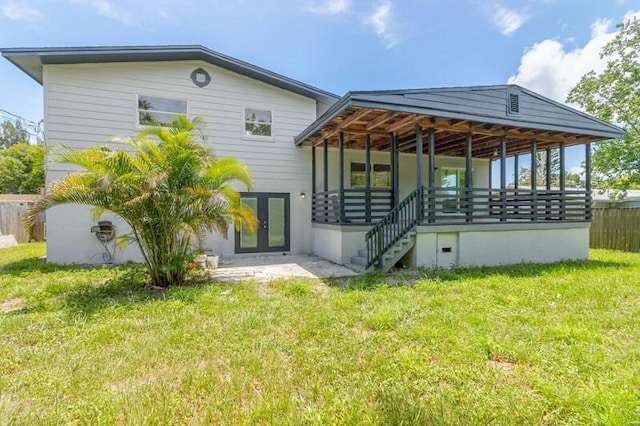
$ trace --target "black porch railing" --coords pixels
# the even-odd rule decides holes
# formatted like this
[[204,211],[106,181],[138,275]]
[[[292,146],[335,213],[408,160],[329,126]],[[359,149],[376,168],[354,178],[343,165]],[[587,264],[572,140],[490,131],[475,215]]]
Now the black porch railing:
[[425,188],[424,225],[449,223],[506,222],[572,221],[588,221],[591,217],[591,194],[584,190],[507,189]]
[[342,196],[339,190],[315,193],[313,196],[312,209],[312,220],[316,223],[339,224],[366,224],[377,223],[388,214],[392,207],[392,193],[390,189],[372,188],[368,190],[364,189],[345,189]]
[[579,190],[488,189],[468,188],[431,188],[419,187],[403,200],[372,228],[365,236],[367,255],[367,268],[377,264],[381,269],[384,254],[417,225],[436,225],[461,223],[506,222],[589,221],[591,217],[591,191]]
[[[422,210],[421,225],[436,225],[458,223],[510,222],[571,221],[591,221],[591,191],[582,190],[510,189],[421,187],[422,195],[421,200]],[[346,189],[342,195],[338,190],[317,193],[313,195],[312,212],[312,220],[316,223],[339,224],[376,224],[386,217],[392,210],[392,191],[376,188],[368,191],[363,189]]]

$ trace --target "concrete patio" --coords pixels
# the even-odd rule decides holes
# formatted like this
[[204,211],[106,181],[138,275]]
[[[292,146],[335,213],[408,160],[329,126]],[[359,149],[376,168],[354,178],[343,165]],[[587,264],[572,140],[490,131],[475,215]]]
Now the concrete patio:
[[211,271],[211,278],[217,281],[228,282],[237,282],[245,280],[253,280],[265,282],[277,279],[301,277],[308,278],[348,277],[357,275],[357,273],[350,269],[315,256],[305,255],[275,255],[235,256],[221,260],[219,268]]

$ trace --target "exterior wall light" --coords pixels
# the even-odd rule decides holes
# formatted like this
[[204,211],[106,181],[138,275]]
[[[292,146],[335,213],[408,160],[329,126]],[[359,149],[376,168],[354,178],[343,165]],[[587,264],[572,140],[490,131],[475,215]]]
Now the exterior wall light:
[[300,194],[300,198],[302,199],[306,199],[306,194],[305,192],[301,192]]

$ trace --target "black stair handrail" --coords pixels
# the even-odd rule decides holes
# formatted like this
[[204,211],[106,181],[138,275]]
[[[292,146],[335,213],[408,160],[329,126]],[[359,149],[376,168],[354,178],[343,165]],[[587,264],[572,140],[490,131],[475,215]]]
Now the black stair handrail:
[[424,192],[424,187],[420,186],[406,197],[373,227],[366,233],[365,238],[367,253],[367,269],[376,264],[381,270],[383,266],[383,256],[395,244],[422,221],[424,212],[423,208]]

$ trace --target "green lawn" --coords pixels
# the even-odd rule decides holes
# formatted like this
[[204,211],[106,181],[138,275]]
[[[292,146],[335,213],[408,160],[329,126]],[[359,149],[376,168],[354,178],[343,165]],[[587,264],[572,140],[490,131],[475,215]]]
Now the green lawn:
[[570,423],[631,424],[640,422],[640,254],[593,250],[592,261],[539,265],[366,276],[339,287],[311,281],[291,280],[268,284],[194,285],[157,293],[143,288],[139,268],[99,268],[65,267],[43,264],[44,245],[36,244],[0,251],[0,424],[123,424],[293,423],[302,424],[453,424],[561,424]]

